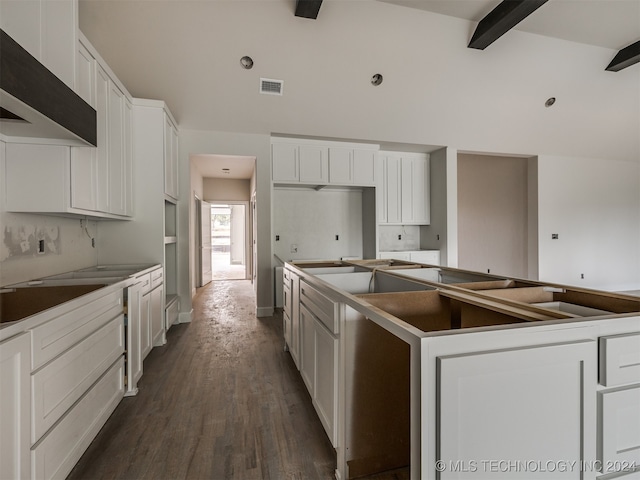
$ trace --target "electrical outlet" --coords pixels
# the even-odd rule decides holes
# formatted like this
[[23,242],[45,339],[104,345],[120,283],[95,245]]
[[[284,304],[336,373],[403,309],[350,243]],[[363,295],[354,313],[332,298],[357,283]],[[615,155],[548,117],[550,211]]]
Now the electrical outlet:
[[400,233],[398,236],[398,240],[401,240],[402,239],[402,235]]
[[581,280],[582,279],[584,279],[584,275],[582,272],[580,275]]
[[335,235],[335,240],[338,241],[339,239],[339,235]]
[[559,234],[555,233],[553,234],[552,235],[552,239],[559,239]]
[[38,254],[44,254],[45,252],[45,244],[44,240],[39,240],[38,243]]
[[95,248],[95,238],[91,238],[92,247]]
[[439,242],[440,238],[440,236],[438,233],[437,235],[437,239]]
[[278,235],[276,235],[275,240],[278,241],[280,240],[280,236]]
[[292,253],[298,253],[298,246],[295,244],[291,244],[290,251]]

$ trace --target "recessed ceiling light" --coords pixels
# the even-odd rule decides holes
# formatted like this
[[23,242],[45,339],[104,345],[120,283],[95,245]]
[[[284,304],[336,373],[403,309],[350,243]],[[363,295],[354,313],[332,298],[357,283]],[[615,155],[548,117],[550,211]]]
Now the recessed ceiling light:
[[383,78],[382,74],[376,73],[378,74],[373,75],[371,79],[371,81],[372,85],[377,86],[378,86],[383,82]]
[[545,107],[550,107],[555,104],[556,100],[556,98],[555,97],[551,97],[545,101]]
[[254,63],[252,58],[248,56],[244,56],[240,59],[240,63],[242,67],[246,69],[250,69],[252,68]]

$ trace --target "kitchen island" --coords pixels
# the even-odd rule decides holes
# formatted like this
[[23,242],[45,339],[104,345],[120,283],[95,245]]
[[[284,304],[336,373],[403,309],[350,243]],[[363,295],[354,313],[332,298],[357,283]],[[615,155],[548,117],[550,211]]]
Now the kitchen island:
[[640,472],[640,298],[631,296],[395,260],[286,263],[284,277],[286,297],[283,314],[285,343],[301,373],[323,425],[337,453],[336,478],[345,479],[405,467],[413,479],[514,478],[636,479]]

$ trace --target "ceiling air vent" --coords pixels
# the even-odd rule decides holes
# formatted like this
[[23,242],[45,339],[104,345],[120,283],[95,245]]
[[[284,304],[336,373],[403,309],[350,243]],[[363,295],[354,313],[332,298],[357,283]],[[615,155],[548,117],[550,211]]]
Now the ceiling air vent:
[[283,93],[283,80],[278,80],[262,78],[260,80],[260,94],[280,95],[280,97]]

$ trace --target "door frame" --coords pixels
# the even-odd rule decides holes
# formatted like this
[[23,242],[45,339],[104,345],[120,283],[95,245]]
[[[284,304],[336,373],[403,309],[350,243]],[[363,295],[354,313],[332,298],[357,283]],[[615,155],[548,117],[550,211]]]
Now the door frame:
[[244,279],[252,279],[253,267],[253,259],[251,247],[252,235],[248,234],[250,225],[250,201],[228,200],[203,200],[212,205],[244,205],[244,221],[245,231],[244,240],[245,274]]

